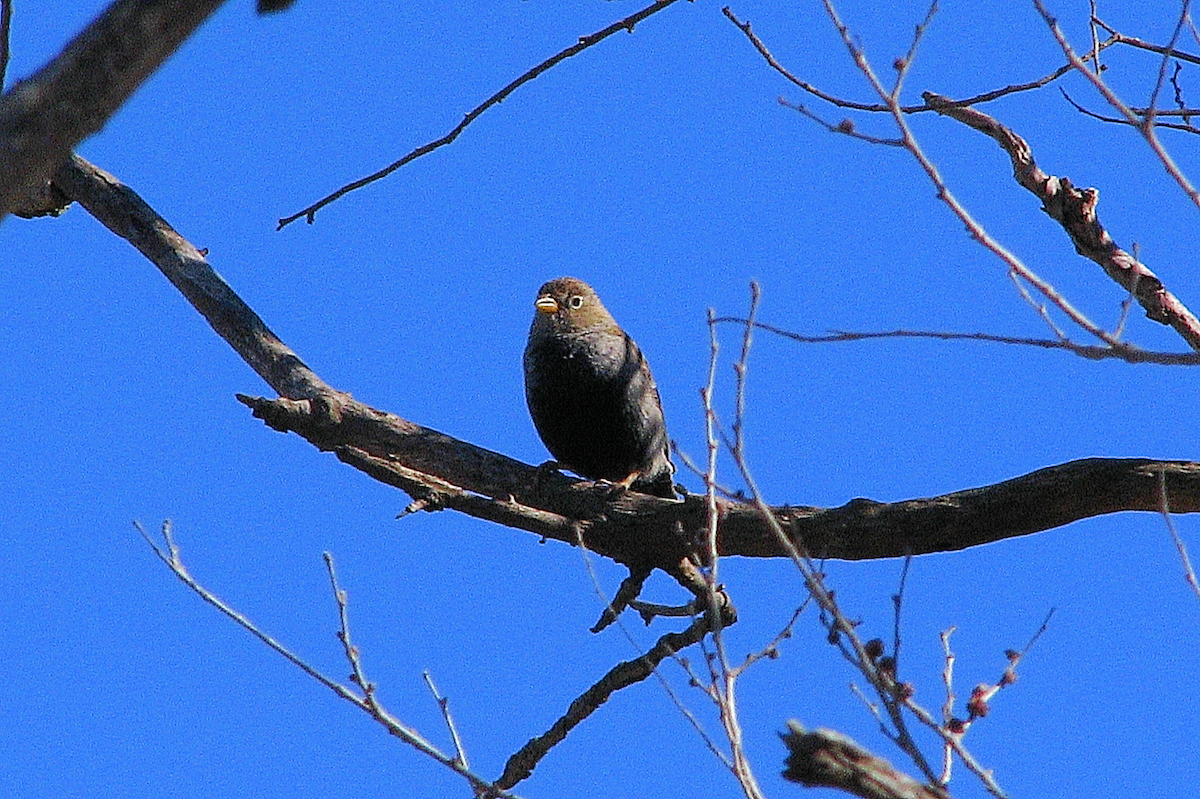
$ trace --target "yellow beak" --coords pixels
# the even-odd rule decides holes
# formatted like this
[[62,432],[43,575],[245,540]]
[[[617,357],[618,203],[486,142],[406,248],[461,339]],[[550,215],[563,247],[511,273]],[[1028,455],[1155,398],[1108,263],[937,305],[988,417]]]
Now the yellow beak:
[[557,312],[559,307],[557,301],[551,296],[545,295],[538,298],[535,303],[535,307],[538,312],[551,314]]

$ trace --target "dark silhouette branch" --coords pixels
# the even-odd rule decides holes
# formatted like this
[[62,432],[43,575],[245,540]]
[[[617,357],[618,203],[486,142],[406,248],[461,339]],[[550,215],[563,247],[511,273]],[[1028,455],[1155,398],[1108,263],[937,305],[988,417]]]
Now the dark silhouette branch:
[[872,754],[845,735],[825,729],[807,731],[798,723],[792,720],[789,724],[789,731],[781,736],[789,751],[783,776],[787,780],[809,787],[826,787],[838,789],[865,799],[949,799],[950,795],[941,787],[924,784],[897,770],[888,762]]
[[[1155,117],[1153,123],[1155,127],[1168,129],[1193,134],[1200,134],[1200,130],[1188,121],[1191,117],[1200,116],[1200,110],[1194,109],[1178,109],[1154,110],[1147,108],[1129,107],[1142,121],[1136,124],[1132,123],[1128,119],[1108,116],[1092,111],[1073,99],[1066,91],[1060,88],[1060,92],[1066,101],[1079,112],[1089,117],[1105,123],[1117,124],[1140,128],[1146,118]],[[1157,118],[1163,116],[1180,116],[1185,118],[1185,123],[1171,123],[1161,121]]]
[[1122,44],[1167,56],[1194,64],[1200,64],[1200,56],[1181,51],[1173,47],[1158,45],[1133,37],[1122,34],[1118,31],[1098,18],[1094,16],[1090,20],[1109,34],[1112,42]]
[[605,676],[572,702],[566,714],[561,717],[543,734],[529,741],[507,761],[503,774],[494,783],[497,788],[509,789],[528,777],[542,758],[576,726],[604,703],[615,692],[648,678],[662,660],[700,641],[709,630],[710,622],[704,618],[697,618],[686,630],[664,634],[647,653],[635,659],[617,664]]
[[61,54],[28,79],[18,82],[0,100],[0,218],[16,208],[29,207],[25,197],[47,181],[80,141],[98,131],[139,85],[154,72],[224,0],[118,0],[64,48]]
[[[628,491],[620,494],[557,474],[546,475],[534,467],[363,404],[323,383],[210,268],[203,256],[125,185],[76,157],[58,172],[56,183],[111,230],[131,242],[156,265],[249,365],[282,397],[278,399],[238,397],[274,429],[293,432],[379,480],[404,490],[428,510],[449,509],[574,545],[582,541],[590,550],[636,569],[661,568],[679,578],[680,563],[702,548],[707,508],[704,496],[692,494],[681,503]],[[994,485],[931,498],[885,503],[858,498],[839,508],[777,506],[772,513],[792,539],[814,557],[857,560],[951,551],[1051,529],[1083,518],[1129,510],[1158,512],[1161,507],[1160,478],[1176,513],[1200,512],[1200,463],[1143,459],[1086,459],[1048,468]],[[754,557],[787,557],[787,552],[755,506],[721,500],[718,554]]]

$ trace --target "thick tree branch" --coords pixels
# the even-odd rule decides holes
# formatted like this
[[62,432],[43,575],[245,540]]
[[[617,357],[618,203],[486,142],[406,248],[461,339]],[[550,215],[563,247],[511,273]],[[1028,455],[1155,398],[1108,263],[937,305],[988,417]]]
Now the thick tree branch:
[[16,84],[0,100],[0,219],[11,210],[28,205],[25,197],[46,182],[81,140],[99,131],[126,99],[181,45],[197,26],[222,4],[223,0],[118,0],[69,44],[58,57],[29,78]]
[[[323,383],[227,286],[199,253],[131,190],[111,176],[75,157],[55,177],[59,186],[117,234],[127,239],[160,268],[216,330],[282,398],[276,399],[238,397],[274,429],[293,432],[383,482],[401,488],[428,510],[447,508],[574,545],[582,540],[589,549],[636,569],[661,568],[679,577],[680,563],[697,550],[705,535],[706,500],[699,494],[678,502],[632,492],[612,496],[611,490],[556,474],[545,475],[537,468],[367,406]],[[1200,512],[1200,464],[1142,459],[1088,459],[1055,466],[991,486],[890,504],[857,499],[838,509],[781,506],[772,511],[794,542],[815,557],[854,560],[951,551],[1062,526],[1078,519],[1127,510],[1158,512],[1161,507],[1160,478],[1176,513]],[[759,511],[751,505],[725,501],[719,507],[718,553],[725,555],[786,558],[787,554]]]
[[828,730],[819,729],[809,732],[796,722],[791,721],[788,733],[781,735],[789,751],[783,775],[785,779],[811,787],[831,787],[867,799],[949,799],[949,795],[943,788],[924,784],[895,769],[890,763],[872,754],[844,735]]

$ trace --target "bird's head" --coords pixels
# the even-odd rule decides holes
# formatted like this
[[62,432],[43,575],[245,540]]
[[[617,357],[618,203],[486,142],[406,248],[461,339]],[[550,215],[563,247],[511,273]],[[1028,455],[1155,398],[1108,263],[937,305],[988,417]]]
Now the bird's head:
[[533,324],[534,329],[564,333],[596,331],[619,331],[619,327],[590,286],[581,280],[570,277],[561,277],[546,283],[540,288],[535,305],[536,312]]

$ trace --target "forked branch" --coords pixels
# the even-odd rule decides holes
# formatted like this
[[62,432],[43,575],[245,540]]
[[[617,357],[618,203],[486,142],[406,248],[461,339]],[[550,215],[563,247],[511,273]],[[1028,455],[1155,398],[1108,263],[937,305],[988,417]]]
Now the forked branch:
[[[140,249],[178,287],[210,324],[282,398],[240,398],[273,428],[296,433],[379,480],[402,489],[429,510],[447,508],[574,545],[581,539],[591,551],[638,569],[660,568],[677,575],[680,563],[703,549],[708,508],[703,494],[677,502],[631,492],[618,495],[560,475],[544,476],[537,468],[365,405],[323,383],[212,270],[202,255],[127,187],[77,158],[58,172],[56,182],[100,221]],[[838,509],[783,505],[772,512],[794,543],[815,557],[857,560],[956,550],[1058,527],[1083,518],[1128,510],[1159,512],[1163,479],[1173,513],[1200,512],[1200,463],[1138,459],[1088,459],[1051,467],[1003,483],[930,498],[888,503],[857,499]],[[717,542],[719,554],[782,558],[789,555],[754,505],[721,499]]]
[[1096,212],[1100,193],[1094,188],[1079,189],[1064,177],[1051,176],[1038,167],[1028,143],[1014,131],[983,112],[965,107],[932,92],[925,92],[922,98],[939,113],[954,119],[992,138],[1009,155],[1016,181],[1040,200],[1044,211],[1062,226],[1071,239],[1078,253],[1100,265],[1106,274],[1137,299],[1149,319],[1173,327],[1193,350],[1200,351],[1200,321],[1168,290],[1151,270],[1116,244],[1099,220]]

